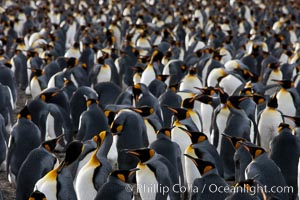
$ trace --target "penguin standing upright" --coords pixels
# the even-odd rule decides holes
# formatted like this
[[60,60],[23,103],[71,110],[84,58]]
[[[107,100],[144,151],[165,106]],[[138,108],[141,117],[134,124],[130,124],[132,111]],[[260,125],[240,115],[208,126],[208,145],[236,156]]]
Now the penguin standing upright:
[[128,200],[132,199],[133,195],[133,191],[129,191],[126,189],[131,187],[130,185],[129,187],[130,178],[138,169],[139,171],[138,167],[133,169],[127,170],[116,170],[110,173],[107,182],[103,184],[103,186],[99,189],[97,194],[94,200]]
[[86,102],[87,106],[87,110],[81,114],[78,131],[76,138],[83,141],[90,139],[95,135],[104,130],[109,130],[108,122],[106,117],[101,109],[98,105],[98,101],[94,99],[91,99],[87,98]]
[[[47,173],[54,168],[55,164],[59,161],[53,153],[60,139],[64,136],[62,135],[54,139],[45,141],[37,148],[31,151],[28,155],[24,161],[21,166],[17,177],[16,194],[16,199],[28,199],[34,188],[35,183]],[[32,170],[34,174],[29,173]]]
[[110,172],[112,171],[112,167],[106,158],[100,155],[101,152],[99,151],[100,147],[104,141],[105,133],[104,131],[99,134],[100,135],[96,135],[92,138],[97,144],[97,148],[94,152],[90,159],[80,170],[76,178],[75,189],[78,200],[89,199],[94,199],[97,194],[97,192],[106,181]]
[[229,187],[229,186],[226,182],[218,173],[214,164],[208,161],[200,160],[202,159],[195,158],[189,155],[185,154],[188,158],[192,160],[195,165],[196,165],[202,177],[200,178],[195,179],[192,185],[191,192],[192,190],[191,199],[225,199],[229,194],[224,191],[220,191],[212,189],[212,187],[205,188],[207,187],[205,186],[210,186],[214,185],[217,188],[222,188]]
[[31,120],[31,114],[30,114],[27,106],[25,106],[19,113],[17,116],[18,120],[14,126],[13,126],[8,145],[7,162],[7,171],[8,179],[11,184],[16,185],[16,179],[20,168],[23,162],[26,158],[29,152],[39,146],[41,142],[41,133],[39,129]]
[[228,140],[229,139],[233,146],[235,150],[234,156],[235,170],[235,182],[245,181],[245,170],[248,165],[252,160],[251,154],[241,145],[241,142],[246,142],[246,140],[244,138],[234,137],[224,134],[221,135],[225,136]]
[[284,122],[284,119],[281,112],[277,109],[278,107],[277,96],[275,93],[269,100],[265,109],[260,112],[258,116],[258,128],[259,134],[260,146],[265,149],[268,150],[270,149],[270,143],[272,140],[277,134],[277,129],[280,123]]
[[153,149],[159,154],[163,155],[166,158],[174,165],[174,169],[177,170],[177,174],[179,175],[181,185],[183,183],[184,179],[183,169],[181,160],[181,156],[182,154],[179,145],[175,142],[171,141],[171,128],[163,128],[157,131],[157,139],[150,144],[149,147]]
[[[299,94],[294,86],[294,82],[289,80],[273,80],[281,85],[281,89],[277,92],[276,98],[277,96],[278,106],[278,110],[279,110],[285,115],[294,116],[298,115],[299,110],[299,106],[300,98]],[[293,121],[287,118],[284,120],[292,126],[294,126],[295,125]]]
[[270,145],[270,152],[269,157],[279,166],[288,186],[292,186],[293,188],[292,193],[289,193],[290,199],[295,199],[298,193],[297,180],[298,166],[298,162],[300,154],[300,139],[292,134],[292,129],[290,125],[284,123],[280,123],[278,127],[278,135],[273,138]]
[[148,106],[142,106],[140,107],[131,109],[138,113],[143,117],[145,125],[146,125],[147,133],[149,144],[153,142],[156,138],[156,132],[163,127],[160,121],[153,108]]
[[[252,160],[247,167],[245,173],[245,178],[248,179],[253,179],[263,185],[267,188],[276,187],[283,187],[283,188],[287,186],[285,179],[280,169],[273,160],[270,159],[267,154],[265,150],[262,148],[253,144],[243,143],[242,144],[247,151],[249,151],[252,157]],[[268,198],[269,197],[275,197],[278,199],[285,200],[289,199],[289,196],[288,191],[280,192],[279,192],[275,190],[271,190],[270,192],[266,194]]]
[[[149,189],[143,191],[143,188],[140,188],[139,191],[142,199],[168,199],[166,198],[175,199],[179,199],[180,193],[175,193],[179,188],[176,189],[176,183],[178,186],[179,177],[169,160],[163,156],[157,153],[153,149],[149,148],[142,148],[138,149],[133,149],[127,150],[127,153],[132,155],[138,157],[140,161],[138,162],[137,167],[139,169],[136,173],[136,179],[137,185],[142,186]],[[154,186],[158,186],[158,189],[154,190],[149,190]],[[171,190],[167,191],[164,191],[163,188],[168,188]],[[170,188],[173,188],[172,191]]]
[[121,109],[117,114],[114,119],[113,123],[111,125],[111,131],[113,135],[113,142],[107,156],[112,165],[114,166],[116,161],[119,169],[130,169],[135,168],[138,161],[136,158],[129,155],[124,152],[123,149],[136,148],[148,147],[149,143],[147,135],[146,127],[141,116],[133,111],[126,109]]
[[[228,100],[227,104],[231,112],[227,122],[226,127],[224,131],[225,134],[232,136],[244,138],[249,141],[250,141],[250,135],[251,123],[244,110],[243,110],[239,107],[239,103],[249,97],[237,96],[232,96],[228,98]],[[223,160],[224,168],[224,178],[227,179],[234,179],[234,163],[233,159],[234,153],[234,149],[231,144],[226,138],[222,137],[221,144],[221,148],[220,155]]]
[[58,166],[49,172],[44,176],[36,182],[34,189],[44,193],[47,199],[52,199],[56,200],[60,199],[75,200],[77,199],[75,191],[73,185],[73,179],[71,173],[68,168],[72,163],[76,160],[83,150],[83,145],[80,141],[74,140],[68,145],[66,149],[66,153],[65,157]]
[[187,90],[193,92],[198,92],[198,90],[194,88],[197,87],[201,88],[203,85],[199,77],[198,76],[197,72],[197,68],[191,67],[189,70],[187,75],[185,75],[181,81],[179,89],[180,91]]
[[5,170],[6,166],[6,160],[7,148],[8,134],[5,128],[5,121],[2,115],[0,113],[0,171]]

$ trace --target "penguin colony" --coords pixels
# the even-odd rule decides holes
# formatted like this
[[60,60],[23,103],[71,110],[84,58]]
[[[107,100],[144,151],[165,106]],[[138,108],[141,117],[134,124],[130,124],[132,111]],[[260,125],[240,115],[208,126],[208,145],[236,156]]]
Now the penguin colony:
[[[0,158],[1,170],[6,171],[8,181],[16,188],[16,200],[60,199],[65,200],[125,200],[139,197],[144,200],[181,199],[230,200],[265,199],[299,200],[300,138],[300,28],[299,1],[232,0],[200,1],[148,0],[144,1],[94,0],[50,0],[44,1],[22,0],[18,1],[4,0],[0,8]],[[27,94],[28,100],[15,115],[18,94],[22,90]]]

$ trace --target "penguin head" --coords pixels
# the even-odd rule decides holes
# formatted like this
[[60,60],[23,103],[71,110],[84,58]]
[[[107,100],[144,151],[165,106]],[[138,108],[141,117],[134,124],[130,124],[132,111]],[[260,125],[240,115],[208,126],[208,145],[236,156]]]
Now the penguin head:
[[65,166],[68,166],[74,162],[80,155],[83,151],[84,147],[82,142],[77,140],[75,140],[68,144],[68,145],[66,149],[65,159],[62,162],[59,167],[59,169],[61,169]]
[[114,111],[108,110],[104,110],[104,113],[108,120],[108,124],[111,125],[112,125],[113,122],[116,114]]
[[57,92],[46,92],[42,93],[39,95],[40,99],[47,103],[48,101],[49,103],[50,99],[58,95],[59,91],[55,91]]
[[111,131],[113,135],[120,135],[123,131],[124,127],[122,122],[125,122],[126,119],[121,119],[121,121],[119,117],[118,119],[113,121],[110,128],[111,128]]
[[277,95],[275,94],[271,96],[267,104],[268,107],[273,108],[278,108],[278,104]]
[[239,95],[251,96],[253,93],[253,91],[251,87],[245,87],[247,88],[243,88],[240,92]]
[[157,79],[163,82],[165,82],[170,76],[171,75],[167,75],[159,74],[161,75],[157,75],[156,78]]
[[188,71],[188,74],[192,76],[196,75],[197,73],[197,68],[195,67],[190,67]]
[[152,115],[155,111],[153,107],[149,106],[143,106],[136,108],[132,108],[132,110],[138,113],[143,117],[146,117]]
[[258,94],[254,94],[251,96],[254,102],[258,105],[259,105],[265,102],[266,100],[264,96]]
[[222,88],[216,87],[215,90],[218,91],[219,95],[220,101],[222,104],[226,104],[227,100],[228,100],[229,96]]
[[42,147],[46,149],[46,150],[50,152],[54,152],[54,151],[56,147],[56,146],[59,142],[64,136],[66,134],[61,134],[61,135],[53,139],[45,141],[41,144]]
[[240,142],[243,146],[251,155],[253,159],[255,159],[260,156],[266,152],[265,149],[261,148],[263,147],[257,146],[255,145],[250,143]]
[[272,79],[272,81],[276,82],[282,86],[282,88],[287,89],[295,87],[294,86],[294,82],[290,80],[278,80]]
[[78,64],[78,60],[74,57],[71,57],[67,59],[67,68],[69,68],[69,69],[74,67]]
[[228,139],[236,150],[240,147],[241,143],[242,142],[246,142],[247,140],[243,138],[236,137],[230,136],[226,134],[222,133],[223,136]]
[[157,135],[161,134],[165,135],[169,138],[171,138],[171,133],[172,127],[170,128],[162,128],[156,132]]
[[150,148],[138,148],[140,149],[135,149],[125,150],[126,152],[127,153],[135,156],[138,157],[141,162],[144,163],[151,159],[155,154],[155,150]]
[[274,63],[270,63],[266,66],[269,68],[273,70],[277,70],[279,68],[280,64],[280,62],[276,62]]
[[212,96],[203,94],[200,94],[198,95],[194,98],[197,98],[195,99],[205,104],[209,104],[212,105],[213,101],[213,100]]
[[195,87],[195,88],[200,90],[201,94],[206,95],[213,96],[216,92],[215,88],[210,86],[209,87],[199,88]]
[[129,177],[135,173],[135,172],[139,170],[139,168],[133,168],[135,169],[126,170],[124,169],[116,170],[110,173],[110,176],[116,177],[117,178],[123,182],[127,182],[128,184],[129,180]]
[[86,106],[88,107],[92,105],[93,104],[99,104],[99,101],[98,100],[93,98],[89,98],[85,96],[86,100]]
[[239,106],[240,102],[241,102],[247,98],[249,97],[247,96],[230,96],[228,99],[227,104],[229,108],[241,109],[240,108]]
[[190,131],[181,127],[177,127],[186,133],[191,138],[192,144],[195,144],[200,143],[204,141],[207,141],[208,140],[207,135],[202,132]]
[[30,69],[35,77],[38,77],[44,74],[43,70],[41,69],[31,68],[27,68]]
[[202,159],[195,158],[187,154],[183,154],[187,157],[190,158],[197,168],[202,176],[214,169],[215,169],[215,165],[212,163],[208,161],[200,160]]
[[18,119],[25,118],[29,120],[31,120],[31,112],[30,114],[29,110],[27,106],[24,106],[22,110],[18,113],[17,117]]
[[31,193],[29,198],[27,199],[30,200],[47,200],[47,199],[44,193],[41,192],[37,190],[35,190],[35,191]]
[[147,91],[148,89],[146,85],[142,83],[137,83],[133,85],[132,90],[133,95],[137,103],[139,100],[140,95]]
[[167,107],[172,113],[173,111],[174,116],[178,119],[176,120],[183,120],[190,117],[190,115],[187,109],[183,108],[177,108]]
[[195,98],[187,98],[182,101],[182,105],[180,105],[184,108],[189,109],[193,109],[194,107]]
[[100,147],[103,143],[107,134],[110,134],[110,132],[109,132],[105,130],[106,131],[101,131],[97,136],[96,134],[93,138],[93,140],[97,145],[97,147]]
[[278,133],[282,132],[284,129],[288,129],[288,130],[292,131],[292,129],[291,125],[283,122],[279,124],[277,128]]

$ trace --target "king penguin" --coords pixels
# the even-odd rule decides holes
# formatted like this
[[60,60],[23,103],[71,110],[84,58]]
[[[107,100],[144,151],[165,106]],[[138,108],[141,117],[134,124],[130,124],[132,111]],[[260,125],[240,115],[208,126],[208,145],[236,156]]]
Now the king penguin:
[[[240,102],[244,100],[249,97],[237,96],[230,96],[228,99],[227,104],[230,110],[230,115],[228,119],[224,133],[231,136],[244,138],[249,141],[250,141],[250,136],[251,122],[244,110],[242,110],[239,106]],[[221,142],[221,146],[220,155],[223,160],[224,168],[224,178],[227,180],[234,179],[234,160],[233,162],[234,149],[231,144],[226,138],[222,137]]]
[[35,185],[34,190],[38,190],[45,194],[46,198],[56,200],[62,199],[71,200],[77,199],[75,191],[73,185],[73,179],[68,168],[72,163],[76,160],[83,150],[83,145],[80,141],[74,140],[67,146],[66,151],[65,157],[58,167],[55,168],[49,172],[44,176],[40,179],[39,179]]
[[28,200],[45,200],[46,198],[45,194],[37,190],[33,191],[30,195],[28,199],[27,197]]
[[0,113],[0,171],[4,171],[6,167],[6,160],[7,148],[8,138],[9,136],[5,128],[5,121],[2,115]]
[[119,169],[131,169],[135,167],[138,161],[136,158],[129,155],[124,152],[123,149],[136,148],[148,147],[149,144],[146,127],[144,123],[143,119],[140,115],[133,111],[128,109],[121,109],[117,114],[114,119],[113,123],[111,125],[111,131],[113,135],[113,142],[107,156],[111,163],[113,167],[117,163]]
[[[300,98],[299,94],[295,88],[294,87],[294,82],[289,80],[273,80],[281,85],[281,89],[277,92],[278,108],[284,115],[295,116],[298,114],[299,110],[299,106]],[[296,125],[294,123],[294,122],[287,118],[284,120],[292,126]]]
[[[253,179],[260,183],[268,188],[275,187],[286,187],[287,185],[284,177],[280,169],[276,163],[268,157],[268,155],[266,151],[262,148],[253,144],[246,143],[242,143],[242,144],[247,151],[249,151],[252,157],[252,160],[247,167],[245,173],[245,178],[248,179]],[[279,199],[284,200],[285,200],[289,199],[289,195],[288,192],[280,192],[272,190],[271,192],[267,193],[267,197],[271,197],[274,196]]]
[[130,184],[130,179],[133,174],[140,169],[136,168],[133,168],[135,169],[125,170],[116,170],[110,173],[106,183],[104,183],[102,187],[99,189],[97,194],[94,200],[131,200],[133,197],[133,192],[129,190],[132,186]]
[[82,113],[80,117],[78,132],[76,138],[83,141],[90,139],[95,135],[104,130],[109,130],[108,121],[101,108],[99,108],[98,104],[98,100],[93,99],[89,99],[87,96],[86,102],[87,106],[87,110]]
[[[54,168],[55,164],[57,164],[58,160],[54,154],[55,149],[60,139],[64,136],[62,135],[54,139],[45,141],[37,148],[31,151],[28,155],[24,161],[21,166],[17,177],[16,194],[16,199],[28,199],[30,195],[34,188],[35,183],[47,173]],[[35,173],[29,173],[30,171]]]
[[[221,200],[226,198],[226,197],[230,194],[223,191],[219,191],[215,189],[229,187],[229,186],[226,182],[218,173],[214,164],[208,161],[200,160],[202,159],[195,158],[189,155],[185,154],[185,156],[192,160],[193,163],[195,164],[201,175],[201,178],[199,178],[195,179],[190,189],[191,193],[191,199],[219,199]],[[217,188],[214,189],[211,187],[212,185]],[[205,186],[210,186],[208,187]]]
[[7,162],[7,171],[8,179],[11,184],[16,185],[16,180],[20,167],[30,151],[38,147],[41,143],[41,133],[39,129],[31,120],[31,115],[26,105],[19,113],[17,116],[18,119],[16,123],[13,127],[10,136],[8,145]]
[[140,161],[138,162],[137,167],[139,169],[136,173],[136,179],[137,185],[146,188],[140,188],[139,190],[141,198],[146,200],[147,199],[179,199],[181,194],[175,191],[180,189],[175,186],[178,185],[179,177],[171,163],[163,156],[157,153],[153,149],[149,148],[141,148],[139,149],[134,149],[126,150],[127,153],[139,158]]
[[300,154],[300,139],[292,134],[292,129],[290,125],[284,123],[280,123],[278,127],[278,135],[273,138],[270,145],[270,152],[269,157],[279,166],[288,186],[292,186],[293,188],[292,193],[289,193],[291,199],[296,199],[298,192],[297,182],[298,166],[298,162]]
[[266,108],[259,113],[258,118],[258,128],[259,134],[260,146],[268,151],[269,151],[270,147],[270,143],[272,140],[277,134],[277,129],[280,123],[284,122],[284,119],[281,112],[278,109],[277,94],[273,94],[275,95],[271,96],[267,104]]
[[158,130],[156,134],[157,134],[157,139],[150,144],[149,147],[153,149],[159,154],[163,155],[166,158],[174,165],[174,169],[177,170],[177,174],[179,175],[180,180],[180,184],[183,184],[184,178],[183,169],[181,160],[181,156],[182,152],[181,153],[180,147],[177,143],[172,141],[171,138],[171,128],[163,128],[159,130]]
[[104,131],[99,134],[100,135],[96,135],[92,138],[97,144],[97,148],[94,152],[89,161],[82,167],[77,175],[76,180],[75,189],[77,196],[78,200],[89,199],[94,199],[97,194],[97,192],[106,181],[110,172],[112,171],[112,167],[106,158],[100,155],[101,152],[99,150],[101,146],[104,141],[105,136],[105,132]]
[[233,158],[235,165],[235,182],[244,181],[245,179],[245,170],[248,165],[252,160],[251,154],[241,145],[241,142],[247,142],[244,138],[234,137],[225,134],[221,134],[225,137],[230,141],[235,150],[234,156]]

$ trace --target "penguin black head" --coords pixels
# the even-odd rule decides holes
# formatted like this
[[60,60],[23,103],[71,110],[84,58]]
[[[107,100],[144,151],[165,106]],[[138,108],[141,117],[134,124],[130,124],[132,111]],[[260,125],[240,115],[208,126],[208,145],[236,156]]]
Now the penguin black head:
[[162,75],[157,75],[156,78],[161,81],[164,82],[170,77],[170,75],[166,75],[160,74]]
[[143,87],[146,87],[144,84],[138,83],[136,84],[132,87],[132,92],[136,102],[138,102],[139,98],[139,96],[143,93],[142,89],[143,91]]
[[277,63],[269,63],[267,66],[271,69],[275,70],[279,68],[280,64],[280,62],[275,62]]
[[110,177],[111,176],[115,177],[124,182],[128,182],[127,183],[129,182],[129,177],[135,173],[135,172],[139,170],[139,168],[133,168],[135,169],[125,170],[116,170],[110,173]]
[[146,162],[151,159],[154,155],[155,154],[155,150],[150,148],[138,148],[140,149],[135,149],[125,150],[126,152],[127,153],[135,156],[139,158],[139,159],[142,163]]
[[102,131],[97,135],[93,136],[93,138],[92,138],[95,143],[96,143],[98,148],[102,145],[104,141],[107,134],[111,134],[107,131]]
[[99,101],[96,99],[86,98],[86,106],[88,107],[93,104],[99,104]]
[[243,142],[240,142],[244,147],[251,155],[253,159],[255,159],[266,152],[265,149],[261,148],[263,147],[256,146],[256,145]]
[[240,91],[239,95],[243,95],[250,96],[253,94],[253,91],[251,87],[246,87],[248,88],[244,88]]
[[70,143],[69,144],[66,149],[66,153],[65,158],[63,162],[63,166],[67,166],[74,162],[80,155],[82,152],[84,147],[82,142],[78,141],[79,140],[75,140]]
[[257,94],[253,94],[252,97],[254,102],[258,105],[264,103],[266,99],[265,98],[264,96]]
[[196,75],[197,73],[197,68],[193,67],[190,67],[189,70],[189,75]]
[[275,94],[273,95],[272,95],[267,104],[268,107],[273,108],[278,108],[278,104],[277,95]]
[[209,87],[211,86],[202,88],[195,87],[195,88],[200,90],[201,94],[206,95],[210,95],[211,96],[215,94],[216,92],[215,88],[213,87]]
[[18,119],[23,118],[27,118],[25,119],[31,120],[31,113],[29,111],[27,106],[24,106],[22,110],[18,113],[17,117]]
[[78,60],[74,57],[69,57],[71,58],[68,58],[67,62],[67,66],[68,68],[72,68],[76,66],[78,64]]
[[122,124],[118,124],[114,121],[113,121],[110,128],[111,128],[111,131],[113,135],[120,135],[124,128]]
[[256,176],[250,179],[244,180],[236,183],[236,184],[233,186],[237,188],[238,187],[243,189],[243,191],[247,191],[252,193],[255,192],[259,192],[257,191],[253,191],[254,188],[257,188],[257,184],[258,184],[256,180],[255,179],[260,175],[256,175]]
[[46,200],[47,199],[44,193],[41,192],[37,190],[35,190],[35,191],[31,193],[29,199],[27,200]]
[[116,113],[110,110],[105,110],[104,113],[108,120],[108,124],[111,125],[112,125],[113,122],[115,117]]
[[193,109],[194,108],[194,104],[195,98],[187,98],[182,101],[182,105],[180,105],[184,108],[189,109]]
[[162,128],[156,132],[157,135],[162,134],[166,135],[168,138],[171,138],[171,133],[172,127],[170,128]]
[[44,74],[43,70],[42,69],[30,68],[28,69],[32,69],[31,70],[34,76],[38,77]]
[[272,81],[277,82],[279,84],[285,89],[293,88],[294,86],[294,82],[290,80],[278,80],[272,79]]
[[223,104],[225,104],[227,101],[229,97],[229,95],[221,88],[218,87],[214,89],[219,92],[220,102]]
[[64,136],[64,134],[61,134],[61,135],[53,139],[45,141],[41,144],[42,147],[46,149],[46,150],[50,152],[54,152],[54,151],[56,147],[56,146],[59,142]]
[[240,147],[241,143],[242,142],[246,142],[247,140],[243,138],[236,137],[230,136],[226,134],[223,133],[222,135],[229,140],[235,149],[238,149]]
[[201,142],[206,141],[208,140],[207,135],[202,132],[192,131],[190,131],[181,127],[177,127],[186,133],[187,134],[188,134],[191,139],[193,145],[194,144],[201,143]]
[[241,102],[247,98],[249,97],[247,96],[231,96],[228,98],[227,105],[231,108],[241,109],[240,108],[239,106],[240,102]]
[[290,125],[286,123],[283,122],[279,124],[277,130],[279,134],[283,129],[290,129],[288,130],[292,131],[292,129],[291,125]]
[[143,117],[146,117],[152,115],[155,111],[153,107],[149,106],[143,106],[136,108],[132,108],[132,110],[138,113]]
[[174,117],[175,115],[178,120],[183,120],[190,117],[190,115],[187,109],[183,108],[175,108],[167,107],[172,113],[173,111]]
[[187,157],[191,159],[198,169],[200,173],[202,176],[209,172],[210,171],[214,169],[215,169],[215,165],[212,163],[208,161],[200,160],[202,159],[195,158],[187,154],[183,154]]
[[49,102],[51,98],[55,97],[59,92],[58,91],[56,92],[46,92],[39,95],[41,96],[39,96],[41,100],[43,100],[45,102]]
[[198,95],[194,98],[197,98],[195,99],[201,102],[206,104],[210,104],[210,106],[213,102],[213,98],[209,95],[199,94],[201,95]]

